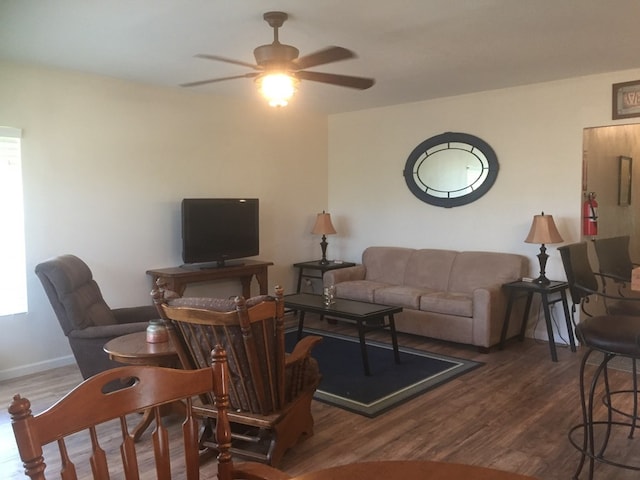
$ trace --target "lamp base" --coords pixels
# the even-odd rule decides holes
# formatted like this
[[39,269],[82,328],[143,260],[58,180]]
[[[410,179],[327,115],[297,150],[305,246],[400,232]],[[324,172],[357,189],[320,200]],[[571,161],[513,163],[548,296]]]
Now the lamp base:
[[320,244],[321,246],[322,254],[322,258],[319,263],[322,265],[326,265],[330,263],[329,262],[326,257],[326,251],[328,244],[326,240],[326,236],[324,235],[323,234],[322,239]]
[[546,285],[550,284],[550,280],[545,276],[545,270],[548,257],[546,253],[546,248],[544,244],[541,244],[540,252],[537,256],[539,260],[540,271],[540,275],[532,281],[535,283]]
[[548,285],[552,282],[546,276],[542,275],[540,275],[540,276],[533,280],[532,283],[537,283],[543,285]]

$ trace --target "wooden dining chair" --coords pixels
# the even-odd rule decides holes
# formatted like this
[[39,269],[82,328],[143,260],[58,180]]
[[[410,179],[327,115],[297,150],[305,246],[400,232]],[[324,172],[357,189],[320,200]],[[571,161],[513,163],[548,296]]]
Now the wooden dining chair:
[[[180,298],[160,287],[151,292],[160,314],[166,322],[184,368],[203,368],[211,361],[206,353],[218,343],[228,351],[230,376],[230,418],[234,440],[232,453],[277,466],[285,452],[303,439],[313,434],[313,418],[311,412],[312,397],[321,379],[317,363],[311,356],[311,350],[322,338],[318,336],[308,336],[299,341],[290,354],[285,351],[283,289],[277,286],[275,296],[260,296],[245,300],[242,296],[231,300],[211,298]],[[211,427],[218,415],[210,397],[204,396],[202,406],[193,407],[207,422],[200,444],[215,449],[215,443],[210,440]]]
[[[202,466],[203,478],[212,478],[217,470],[219,480],[242,478],[253,480],[285,480],[288,475],[265,464],[248,462],[236,464],[232,460],[230,449],[231,440],[228,413],[229,402],[227,357],[223,348],[219,346],[214,349],[211,367],[188,371],[147,366],[125,366],[106,371],[84,381],[46,411],[33,415],[29,399],[15,395],[9,410],[20,457],[25,467],[25,474],[33,480],[46,480],[45,471],[47,467],[58,470],[51,478],[58,477],[67,480],[90,478],[106,480],[112,475],[130,480],[149,477],[164,480],[175,478],[200,479],[199,424],[193,413],[193,397],[213,391],[214,403],[217,410],[216,439],[218,452],[217,463],[211,462]],[[138,422],[137,412],[153,408],[156,427],[148,444],[136,447],[129,431],[129,420]],[[186,414],[180,432],[165,426],[161,421],[161,406],[178,401],[184,402]],[[105,393],[105,386],[118,382],[121,388]],[[117,438],[113,432],[120,430]]]

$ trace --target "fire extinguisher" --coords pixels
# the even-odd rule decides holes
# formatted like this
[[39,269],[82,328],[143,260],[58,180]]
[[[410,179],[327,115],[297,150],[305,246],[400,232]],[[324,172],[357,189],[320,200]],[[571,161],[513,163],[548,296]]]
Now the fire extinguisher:
[[597,218],[597,210],[598,204],[595,199],[596,195],[595,192],[590,192],[587,194],[587,198],[583,205],[583,235],[588,236],[596,236],[598,231]]

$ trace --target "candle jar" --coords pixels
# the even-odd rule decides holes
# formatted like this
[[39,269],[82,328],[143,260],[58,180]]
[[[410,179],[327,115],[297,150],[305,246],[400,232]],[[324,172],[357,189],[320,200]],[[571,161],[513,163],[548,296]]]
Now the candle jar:
[[148,326],[146,330],[146,341],[149,343],[162,343],[168,341],[168,332],[166,326],[162,320],[150,320]]

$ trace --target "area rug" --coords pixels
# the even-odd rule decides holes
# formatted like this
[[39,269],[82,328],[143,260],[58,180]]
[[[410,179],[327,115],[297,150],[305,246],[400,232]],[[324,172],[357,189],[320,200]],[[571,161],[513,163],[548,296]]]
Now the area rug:
[[[400,364],[394,363],[392,346],[388,344],[367,340],[367,349],[371,375],[364,376],[360,346],[358,338],[305,328],[303,335],[320,335],[324,340],[313,348],[312,356],[317,359],[323,378],[314,396],[317,400],[372,418],[482,365],[483,363],[408,348],[400,347]],[[287,350],[291,351],[297,340],[297,331],[293,330],[286,333]]]

